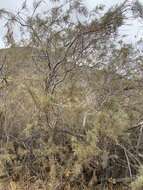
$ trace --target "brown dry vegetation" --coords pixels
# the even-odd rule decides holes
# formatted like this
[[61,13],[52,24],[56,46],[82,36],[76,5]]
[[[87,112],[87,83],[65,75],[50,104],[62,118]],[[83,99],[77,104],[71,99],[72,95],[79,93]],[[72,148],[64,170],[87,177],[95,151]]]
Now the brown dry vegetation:
[[[70,190],[131,190],[141,190],[143,187],[143,171],[142,167],[143,161],[143,130],[142,118],[143,112],[143,96],[142,55],[137,51],[135,47],[119,42],[114,43],[117,33],[118,28],[123,24],[124,18],[124,12],[128,7],[125,3],[108,11],[100,19],[90,20],[90,22],[82,22],[72,23],[71,15],[71,10],[81,14],[88,14],[80,2],[71,0],[71,7],[67,10],[66,15],[61,13],[65,13],[61,6],[52,10],[51,15],[47,14],[44,18],[35,13],[39,4],[34,5],[34,14],[26,19],[21,18],[21,13],[14,15],[1,9],[2,14],[7,15],[9,19],[7,24],[8,30],[6,37],[11,48],[4,49],[0,50],[0,133],[0,190]],[[16,22],[29,31],[29,43],[22,47],[16,44],[9,28],[10,22]],[[141,6],[137,1],[133,6],[134,13],[138,13],[137,7]],[[98,7],[96,11],[102,9],[102,7]],[[26,4],[23,4],[23,9],[25,9]]]
[[[134,143],[135,148],[138,136],[133,135],[134,130],[129,132],[126,131],[131,125],[135,124],[140,115],[135,109],[138,108],[138,104],[134,105],[135,99],[141,101],[142,97],[141,93],[142,87],[139,91],[132,89],[133,82],[127,80],[116,74],[107,71],[84,67],[79,67],[72,71],[67,79],[53,95],[46,94],[42,85],[43,78],[38,73],[34,72],[34,64],[32,64],[31,59],[23,59],[27,64],[23,66],[21,59],[19,63],[19,57],[25,49],[20,49],[20,55],[17,54],[18,60],[7,62],[9,70],[7,77],[7,83],[2,83],[1,90],[1,101],[0,105],[1,115],[1,153],[0,157],[1,165],[1,181],[5,187],[13,189],[19,188],[24,189],[84,189],[105,188],[106,184],[112,189],[119,188],[126,178],[130,181],[129,167],[131,167],[132,175],[136,174],[141,160],[138,161],[134,152],[131,151],[130,143]],[[15,57],[18,48],[5,50],[4,53],[11,51]],[[47,112],[50,116],[50,120],[47,121]],[[9,60],[13,60],[12,59],[9,53]],[[131,89],[127,90],[125,88],[130,88],[131,85]],[[32,65],[27,67],[28,63]],[[127,158],[130,159],[129,164]],[[103,187],[101,185],[103,179]],[[140,104],[139,108],[142,110]]]

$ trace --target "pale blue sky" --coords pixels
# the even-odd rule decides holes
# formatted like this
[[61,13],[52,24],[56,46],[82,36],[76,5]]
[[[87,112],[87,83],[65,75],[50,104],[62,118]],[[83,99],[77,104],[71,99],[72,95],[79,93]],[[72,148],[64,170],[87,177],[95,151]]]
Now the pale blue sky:
[[[122,33],[126,33],[129,34],[127,40],[130,41],[134,40],[134,36],[140,37],[138,36],[143,36],[143,26],[142,26],[137,22],[139,21],[133,21],[129,22],[130,26],[125,26],[127,27],[122,28]],[[11,11],[15,11],[19,8],[23,1],[24,0],[0,0],[0,9],[4,8],[9,10]],[[87,5],[89,8],[93,8],[98,4],[105,4],[108,8],[113,5],[119,3],[123,2],[125,0],[83,0]],[[0,48],[3,47],[4,47],[4,45],[2,41],[2,36],[4,32],[4,30],[2,26],[2,22],[0,21],[1,22],[0,35]],[[33,0],[27,0],[27,2],[29,6],[32,5]],[[143,3],[143,0],[141,0],[139,1]],[[48,1],[50,0],[46,0],[44,1]],[[135,0],[130,0],[133,1]]]
[[[0,0],[0,8],[7,8],[11,10],[15,10],[16,9],[20,6],[23,1],[21,0]],[[84,0],[89,7],[93,7],[98,4],[107,4],[105,5],[110,6],[114,4],[122,2],[124,0]],[[29,5],[32,4],[33,0],[27,0],[27,2]]]

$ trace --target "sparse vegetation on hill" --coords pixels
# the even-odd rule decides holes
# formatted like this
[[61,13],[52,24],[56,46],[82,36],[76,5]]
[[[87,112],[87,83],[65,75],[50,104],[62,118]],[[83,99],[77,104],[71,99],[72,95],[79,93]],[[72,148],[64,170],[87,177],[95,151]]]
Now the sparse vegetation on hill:
[[[13,190],[19,189],[26,190],[40,189],[45,190],[81,190],[128,189],[139,190],[143,188],[143,177],[142,173],[143,157],[142,139],[143,133],[143,125],[142,121],[143,109],[143,96],[142,55],[132,46],[117,41],[118,32],[118,28],[123,25],[125,17],[125,12],[132,7],[134,8],[133,14],[138,12],[137,6],[142,6],[137,2],[133,6],[127,2],[111,9],[101,16],[102,6],[97,7],[94,11],[88,12],[87,8],[83,5],[81,1],[70,0],[65,2],[61,1],[52,2],[53,7],[49,11],[42,14],[37,13],[42,1],[33,4],[33,15],[25,17],[25,11],[27,11],[26,1],[23,3],[21,11],[16,14],[1,10],[1,15],[7,18],[7,24],[8,32],[6,36],[7,41],[10,48],[0,50],[0,166],[0,189]],[[17,45],[12,35],[14,31],[13,24],[20,27],[21,33],[30,39],[25,41],[22,38],[23,48]]]

